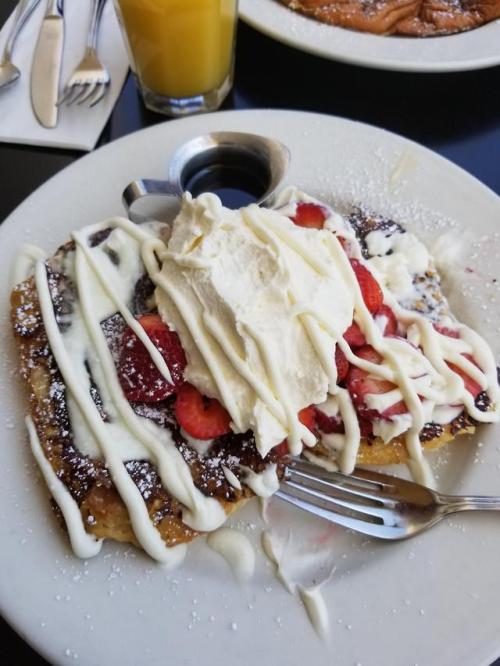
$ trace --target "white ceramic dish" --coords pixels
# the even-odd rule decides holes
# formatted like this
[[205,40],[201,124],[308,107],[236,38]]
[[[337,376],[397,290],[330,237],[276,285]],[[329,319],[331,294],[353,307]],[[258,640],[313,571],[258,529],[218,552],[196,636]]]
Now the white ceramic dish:
[[[249,111],[220,113],[161,124],[122,139],[79,160],[32,194],[0,227],[0,275],[3,334],[0,343],[0,598],[1,610],[10,623],[52,663],[96,665],[231,664],[341,665],[422,664],[429,666],[486,666],[500,653],[499,578],[500,527],[497,515],[470,515],[444,523],[410,542],[386,545],[351,536],[339,529],[336,550],[337,572],[324,593],[331,613],[331,644],[318,640],[299,603],[282,588],[261,555],[254,580],[241,589],[224,562],[200,540],[191,548],[184,566],[171,575],[134,549],[107,544],[99,556],[85,563],[74,557],[48,506],[47,495],[27,448],[23,420],[26,404],[16,377],[14,348],[8,331],[7,292],[9,262],[20,242],[36,242],[51,251],[72,229],[121,211],[120,191],[132,178],[163,176],[170,154],[188,138],[213,130],[253,131],[275,137],[291,147],[292,165],[288,179],[316,195],[341,204],[362,202],[403,222],[411,223],[425,239],[451,230],[453,238],[466,238],[471,272],[456,267],[452,300],[459,314],[479,328],[500,352],[497,283],[491,283],[498,266],[500,199],[465,172],[427,150],[390,133],[337,118],[284,111]],[[498,493],[500,477],[499,428],[485,426],[474,439],[455,444],[437,460],[441,487],[448,491]],[[258,542],[259,520],[255,506],[248,506],[235,522]],[[466,236],[474,232],[478,247],[472,247]],[[307,520],[304,514],[295,513],[296,522]]]
[[476,29],[455,35],[423,39],[373,35],[325,25],[292,11],[276,0],[240,0],[240,16],[251,26],[277,40],[291,46],[319,56],[348,63],[383,69],[419,72],[447,72],[486,68],[500,63],[500,19]]

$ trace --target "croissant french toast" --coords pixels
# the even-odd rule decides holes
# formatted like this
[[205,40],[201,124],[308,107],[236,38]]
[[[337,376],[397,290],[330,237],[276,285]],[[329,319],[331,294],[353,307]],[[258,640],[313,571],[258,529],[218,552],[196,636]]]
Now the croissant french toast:
[[356,209],[348,219],[294,189],[283,193],[275,211],[255,207],[229,212],[214,195],[186,196],[172,230],[166,225],[137,226],[119,217],[79,231],[47,261],[38,260],[32,273],[11,293],[12,322],[19,353],[21,375],[29,391],[31,445],[55,500],[53,507],[66,525],[75,552],[86,555],[105,538],[137,544],[157,560],[176,563],[183,545],[201,533],[214,530],[253,495],[270,496],[276,491],[290,455],[303,455],[320,465],[350,473],[356,464],[383,465],[406,462],[416,478],[430,483],[430,471],[422,454],[473,430],[478,423],[498,420],[498,388],[495,363],[486,342],[452,316],[432,260],[422,245],[396,222]]

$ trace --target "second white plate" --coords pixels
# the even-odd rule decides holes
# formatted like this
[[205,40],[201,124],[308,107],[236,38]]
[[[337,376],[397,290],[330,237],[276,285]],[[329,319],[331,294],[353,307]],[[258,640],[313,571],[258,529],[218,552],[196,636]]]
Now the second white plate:
[[474,30],[450,36],[427,38],[410,38],[374,35],[326,25],[301,15],[280,4],[279,0],[240,0],[240,17],[256,29],[283,43],[316,55],[353,64],[382,69],[421,72],[452,72],[485,68],[500,64],[500,19]]

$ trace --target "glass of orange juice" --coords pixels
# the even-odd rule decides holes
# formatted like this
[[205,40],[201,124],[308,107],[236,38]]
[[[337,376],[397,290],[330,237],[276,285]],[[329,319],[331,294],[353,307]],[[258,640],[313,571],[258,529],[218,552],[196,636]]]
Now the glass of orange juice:
[[152,110],[174,116],[217,109],[232,87],[238,0],[115,0],[115,5],[129,54],[131,66],[146,106]]

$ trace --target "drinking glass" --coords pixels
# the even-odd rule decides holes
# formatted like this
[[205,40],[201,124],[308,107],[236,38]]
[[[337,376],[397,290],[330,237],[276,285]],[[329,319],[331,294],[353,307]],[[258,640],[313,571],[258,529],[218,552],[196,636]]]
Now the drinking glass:
[[238,0],[115,0],[115,6],[128,52],[132,70],[146,106],[151,110],[173,116],[180,116],[198,112],[217,110],[232,86],[233,78]]

